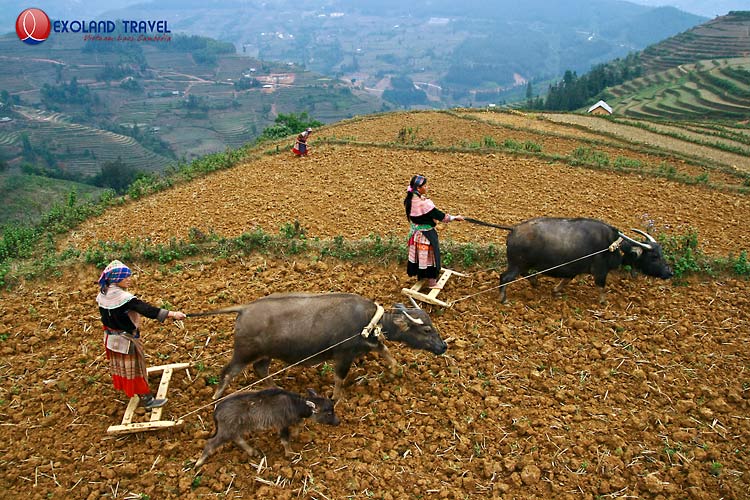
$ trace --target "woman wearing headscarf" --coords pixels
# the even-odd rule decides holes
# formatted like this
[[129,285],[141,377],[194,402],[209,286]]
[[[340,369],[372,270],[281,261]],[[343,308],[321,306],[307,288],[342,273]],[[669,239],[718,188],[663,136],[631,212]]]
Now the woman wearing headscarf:
[[308,128],[299,134],[296,140],[293,150],[294,154],[298,156],[306,156],[308,152],[307,140],[308,140],[313,131],[312,128]]
[[416,276],[420,279],[426,279],[429,288],[438,288],[437,280],[441,269],[441,265],[439,241],[435,227],[438,222],[464,221],[463,216],[459,215],[453,216],[440,211],[427,196],[427,178],[422,175],[415,175],[411,179],[404,202],[406,216],[410,223],[410,231],[408,243],[408,257],[407,272],[409,276]]
[[140,325],[143,316],[163,322],[167,318],[182,320],[187,316],[179,311],[171,311],[153,306],[137,298],[127,290],[132,284],[132,271],[124,264],[118,260],[114,260],[102,272],[98,281],[100,291],[96,298],[104,328],[104,338],[106,355],[110,362],[110,369],[115,389],[124,391],[127,397],[138,395],[143,406],[148,410],[166,405],[167,399],[156,399],[148,384],[144,349],[140,337]]

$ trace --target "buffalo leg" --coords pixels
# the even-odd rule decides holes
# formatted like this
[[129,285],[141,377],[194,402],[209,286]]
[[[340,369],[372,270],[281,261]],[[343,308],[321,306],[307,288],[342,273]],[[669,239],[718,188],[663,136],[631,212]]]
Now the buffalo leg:
[[237,376],[242,370],[246,366],[247,362],[241,361],[237,359],[233,358],[228,365],[225,366],[220,375],[220,383],[212,398],[216,399],[220,398],[233,378]]
[[600,265],[594,269],[594,278],[595,284],[599,289],[599,301],[602,305],[606,302],[605,289],[606,285],[607,273],[607,269]]
[[289,443],[290,433],[289,427],[283,427],[279,432],[279,437],[283,447],[285,451],[285,456],[289,457],[295,455]]
[[554,287],[553,292],[554,295],[557,296],[561,295],[562,291],[562,290],[571,280],[571,278],[564,278]]
[[233,441],[244,450],[250,457],[254,457],[258,455],[258,452],[246,442],[244,438],[240,436],[236,436]]
[[265,386],[270,388],[271,387],[276,387],[276,386],[272,379],[268,378],[268,374],[271,361],[271,358],[264,358],[257,361],[253,364],[253,369],[255,373],[259,380],[265,380]]
[[209,439],[206,444],[203,451],[202,455],[196,463],[194,467],[197,468],[201,467],[210,456],[214,454],[217,450],[225,441],[225,439],[218,432],[214,437]]
[[520,269],[513,267],[508,267],[510,268],[501,274],[500,283],[500,300],[503,304],[506,300],[506,287],[508,283],[516,279],[520,274]]
[[385,360],[389,367],[392,372],[395,372],[398,366],[397,362],[392,356],[389,350],[385,344],[379,341],[377,350],[378,354]]
[[345,359],[337,361],[334,371],[334,376],[335,384],[332,399],[337,400],[341,398],[344,395],[343,384],[349,372],[352,363],[352,359]]

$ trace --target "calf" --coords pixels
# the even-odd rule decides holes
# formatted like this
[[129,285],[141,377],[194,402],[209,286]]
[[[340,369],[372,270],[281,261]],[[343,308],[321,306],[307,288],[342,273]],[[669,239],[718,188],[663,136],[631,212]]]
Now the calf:
[[242,438],[245,434],[274,428],[278,433],[287,457],[294,455],[289,443],[289,428],[309,417],[318,422],[330,425],[339,425],[340,421],[334,413],[333,403],[330,399],[318,396],[313,389],[308,389],[308,397],[276,388],[255,392],[238,392],[229,396],[217,404],[213,415],[215,432],[207,441],[200,459],[196,462],[195,467],[199,467],[223,444],[228,441],[233,441],[252,457],[258,453]]

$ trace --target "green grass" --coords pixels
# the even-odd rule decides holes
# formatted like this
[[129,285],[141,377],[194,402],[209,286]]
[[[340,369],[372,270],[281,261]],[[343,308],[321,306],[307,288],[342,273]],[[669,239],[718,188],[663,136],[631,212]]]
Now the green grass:
[[42,215],[48,213],[56,201],[63,200],[74,189],[81,199],[97,199],[105,189],[65,180],[52,179],[31,174],[19,174],[1,173],[0,178],[0,197],[3,201],[4,206],[0,213],[0,225],[10,223],[32,223],[40,219]]

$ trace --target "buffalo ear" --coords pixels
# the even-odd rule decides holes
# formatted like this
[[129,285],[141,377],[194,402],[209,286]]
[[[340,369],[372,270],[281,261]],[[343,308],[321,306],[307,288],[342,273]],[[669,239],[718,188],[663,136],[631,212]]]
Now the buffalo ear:
[[311,408],[313,413],[317,413],[317,407],[314,402],[307,400],[305,402],[307,406]]
[[630,251],[637,257],[640,258],[643,253],[643,248],[639,246],[633,246]]
[[404,331],[408,329],[408,325],[407,321],[408,321],[402,314],[398,314],[394,316],[393,321],[396,326],[402,331]]

